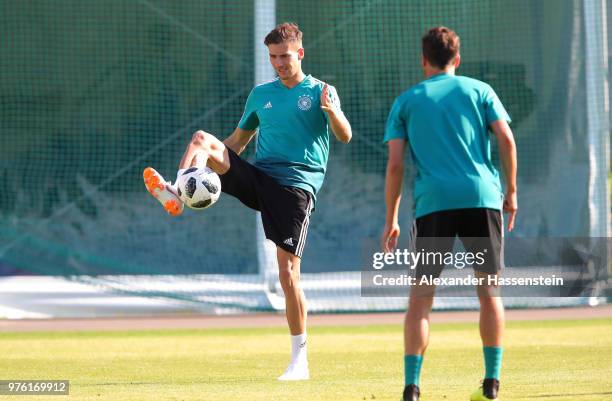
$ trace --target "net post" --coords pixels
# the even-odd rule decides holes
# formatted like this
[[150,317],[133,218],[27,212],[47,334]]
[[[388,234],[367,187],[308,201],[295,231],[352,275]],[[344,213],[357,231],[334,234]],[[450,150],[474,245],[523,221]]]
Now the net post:
[[[274,78],[275,74],[269,62],[267,49],[263,44],[263,40],[267,33],[275,27],[276,23],[276,0],[254,0],[254,60],[255,80],[254,84],[257,85]],[[258,267],[258,273],[261,281],[263,282],[266,292],[274,292],[278,274],[278,269],[276,257],[276,250],[274,245],[266,239],[261,219],[261,215],[259,211],[256,214],[256,232]]]
[[610,200],[608,194],[608,186],[607,177],[609,169],[609,101],[607,77],[608,59],[607,37],[606,0],[583,0],[585,24],[585,42],[587,58],[585,63],[587,112],[587,135],[589,147],[590,176],[589,181],[589,236],[594,237],[610,237]]
[[[583,9],[585,32],[585,49],[586,53],[585,62],[587,125],[587,135],[590,170],[588,191],[589,213],[589,237],[603,237],[605,242],[604,258],[608,263],[610,252],[609,238],[611,233],[610,204],[608,182],[609,162],[609,138],[610,134],[608,76],[608,49],[606,0],[583,0]],[[599,303],[598,293],[589,298],[589,304],[593,306]],[[610,269],[608,264],[608,274]]]

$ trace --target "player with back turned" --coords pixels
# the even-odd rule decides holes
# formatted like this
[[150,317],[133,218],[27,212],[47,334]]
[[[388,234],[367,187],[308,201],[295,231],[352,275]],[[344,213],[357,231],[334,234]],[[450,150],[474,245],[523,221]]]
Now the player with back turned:
[[[508,114],[492,88],[484,82],[454,74],[460,63],[459,38],[454,31],[444,27],[437,27],[428,31],[422,39],[422,66],[426,79],[400,95],[394,103],[386,125],[384,141],[388,144],[389,154],[386,177],[386,196],[387,216],[381,246],[386,253],[396,248],[400,233],[398,215],[403,177],[405,149],[408,145],[416,165],[416,175],[413,191],[415,214],[413,229],[413,250],[432,249],[442,252],[451,250],[455,236],[459,236],[467,250],[478,251],[478,247],[488,247],[487,263],[480,266],[474,265],[476,278],[498,275],[502,266],[503,226],[501,211],[509,213],[508,230],[512,230],[517,209],[516,166],[516,150]],[[472,401],[497,401],[502,357],[502,339],[504,327],[504,308],[494,286],[481,285],[476,287],[480,303],[480,332],[483,345],[485,371],[483,385],[470,396]],[[433,300],[435,286],[412,286],[404,329],[405,351],[405,386],[403,396],[404,401],[417,401],[420,395],[419,381],[422,361],[429,339],[429,315]],[[498,172],[491,162],[489,130],[496,136],[506,184],[504,195]],[[417,278],[427,275],[437,277],[444,266],[418,266],[416,270]]]
[[[329,152],[329,130],[341,142],[348,143],[352,135],[350,124],[342,112],[335,88],[303,72],[301,66],[304,53],[302,33],[296,24],[284,23],[279,25],[266,36],[264,43],[268,48],[270,62],[279,77],[275,80],[256,86],[248,97],[243,115],[234,132],[223,141],[204,131],[196,131],[180,162],[179,173],[192,166],[207,166],[220,176],[222,191],[237,198],[248,207],[260,211],[266,237],[276,244],[280,282],[285,296],[287,320],[291,336],[292,352],[291,363],[278,380],[304,380],[309,378],[306,342],[306,301],[300,285],[300,267],[311,213],[314,209],[315,197],[323,184]],[[173,186],[150,167],[144,171],[145,184],[149,190],[162,204],[170,214],[176,215],[182,212],[183,206]],[[258,131],[254,164],[249,163],[239,156]]]

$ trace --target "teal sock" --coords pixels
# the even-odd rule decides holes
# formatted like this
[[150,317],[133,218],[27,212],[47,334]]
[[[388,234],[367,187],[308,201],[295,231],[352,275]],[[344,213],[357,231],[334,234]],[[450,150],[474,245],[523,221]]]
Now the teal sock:
[[405,385],[414,384],[418,386],[419,384],[420,372],[423,360],[423,355],[404,355],[405,375]]
[[503,351],[503,347],[483,347],[484,356],[485,362],[485,378],[493,378],[499,380],[500,376],[501,367]]

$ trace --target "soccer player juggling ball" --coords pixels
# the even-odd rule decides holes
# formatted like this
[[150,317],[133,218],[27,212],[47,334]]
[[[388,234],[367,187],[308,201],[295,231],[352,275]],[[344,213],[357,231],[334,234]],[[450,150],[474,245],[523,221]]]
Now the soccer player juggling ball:
[[[438,251],[451,251],[455,236],[459,236],[466,248],[475,247],[471,239],[478,238],[477,244],[488,247],[487,262],[479,267],[474,264],[475,274],[479,278],[498,274],[502,266],[503,226],[502,211],[509,213],[508,230],[512,230],[517,209],[516,166],[516,149],[508,114],[492,88],[487,83],[454,74],[460,63],[459,38],[453,31],[445,27],[437,27],[428,31],[422,39],[422,67],[426,79],[401,94],[394,102],[387,121],[384,140],[388,145],[388,160],[386,176],[386,222],[381,241],[383,250],[388,253],[395,248],[400,234],[398,215],[403,177],[405,147],[409,147],[416,166],[416,176],[413,190],[415,221],[412,228],[414,249],[421,249],[421,244],[434,244]],[[502,338],[504,327],[504,312],[503,305],[493,286],[483,285],[476,288],[480,303],[480,332],[483,345],[485,368],[483,386],[472,394],[471,401],[497,401],[502,357]],[[419,380],[422,361],[429,339],[429,313],[432,305],[435,288],[426,286],[412,287],[404,328],[405,352],[405,383],[403,401],[417,401],[420,395]],[[506,185],[504,195],[498,172],[491,162],[489,130],[496,136]],[[438,277],[443,266],[418,266],[416,270],[417,280],[425,274]]]
[[[204,131],[196,131],[180,162],[179,173],[192,166],[207,166],[220,175],[222,191],[237,198],[245,205],[260,212],[266,237],[276,244],[280,283],[284,292],[286,305],[286,316],[291,336],[292,351],[291,362],[279,380],[304,380],[309,378],[306,342],[306,321],[307,311],[305,298],[300,286],[300,263],[306,240],[310,214],[314,210],[315,196],[323,184],[329,152],[329,129],[341,143],[348,143],[352,136],[350,124],[342,112],[335,88],[303,72],[301,66],[304,55],[301,32],[295,23],[282,23],[265,36],[264,44],[268,47],[270,62],[279,78],[253,88],[247,99],[243,115],[233,133],[223,141]],[[181,214],[183,207],[174,187],[151,167],[144,171],[145,185],[171,215]],[[239,156],[258,131],[254,164],[248,162]]]

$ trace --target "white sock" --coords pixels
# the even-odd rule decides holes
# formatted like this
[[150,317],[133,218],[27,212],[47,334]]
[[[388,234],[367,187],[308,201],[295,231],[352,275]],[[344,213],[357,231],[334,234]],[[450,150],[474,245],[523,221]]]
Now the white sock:
[[299,335],[291,335],[292,353],[291,363],[302,362],[307,362],[307,335],[308,334],[304,333]]

